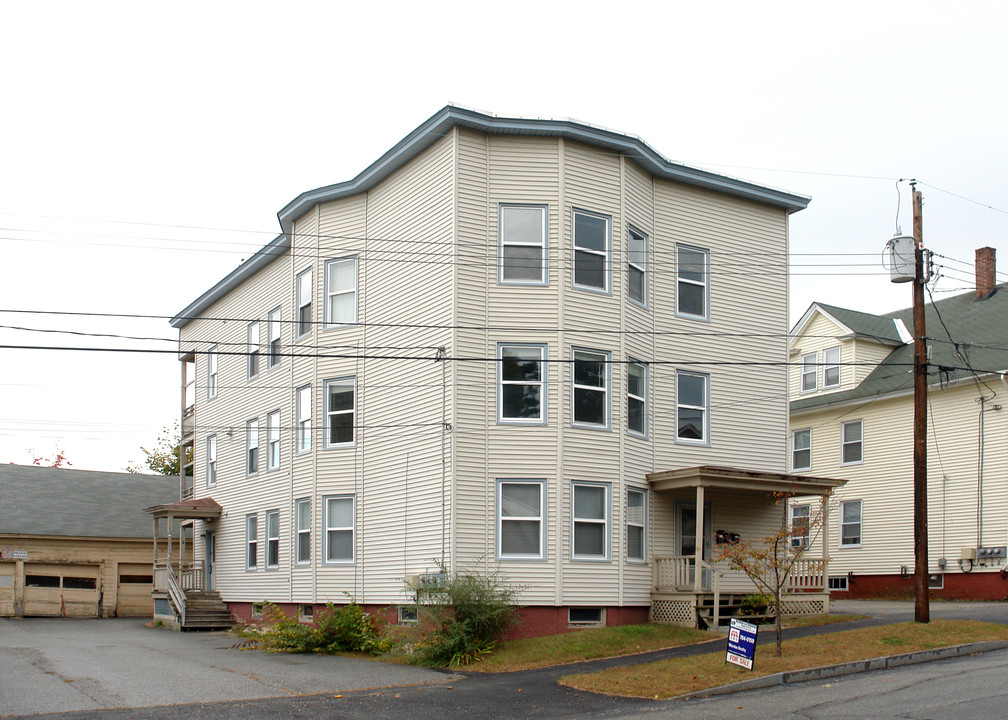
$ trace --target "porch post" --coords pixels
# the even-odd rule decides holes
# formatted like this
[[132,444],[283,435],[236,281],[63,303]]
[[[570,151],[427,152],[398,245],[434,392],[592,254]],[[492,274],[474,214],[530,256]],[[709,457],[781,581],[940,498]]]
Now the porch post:
[[822,515],[822,557],[824,561],[824,572],[828,572],[828,565],[830,558],[829,525],[829,514],[828,514],[830,495],[823,495],[821,499],[821,507],[820,511]]
[[704,523],[704,488],[701,484],[696,487],[695,538],[695,551],[694,564],[695,568],[694,593],[700,593],[702,589],[703,565],[702,565],[704,541],[703,533]]
[[166,517],[167,529],[167,564],[170,570],[172,558],[172,516],[169,512]]
[[154,554],[153,559],[155,566],[157,562],[157,556],[158,524],[158,519],[156,515],[153,515],[153,550]]

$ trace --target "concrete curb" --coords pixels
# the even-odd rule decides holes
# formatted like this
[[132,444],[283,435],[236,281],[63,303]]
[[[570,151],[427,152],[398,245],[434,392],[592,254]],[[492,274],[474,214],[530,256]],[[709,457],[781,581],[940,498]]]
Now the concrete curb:
[[692,699],[733,693],[748,690],[842,676],[857,673],[922,663],[1008,648],[1008,641],[985,641],[970,644],[946,647],[888,656],[799,670],[780,672],[718,687],[679,696],[675,699]]

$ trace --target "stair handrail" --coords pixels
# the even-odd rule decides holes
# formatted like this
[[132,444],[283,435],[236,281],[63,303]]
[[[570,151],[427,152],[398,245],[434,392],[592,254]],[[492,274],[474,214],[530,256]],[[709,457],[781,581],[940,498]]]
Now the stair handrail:
[[169,596],[176,609],[179,614],[180,620],[180,627],[184,627],[186,620],[186,596],[179,583],[172,568],[171,564],[166,565],[168,584],[168,590]]

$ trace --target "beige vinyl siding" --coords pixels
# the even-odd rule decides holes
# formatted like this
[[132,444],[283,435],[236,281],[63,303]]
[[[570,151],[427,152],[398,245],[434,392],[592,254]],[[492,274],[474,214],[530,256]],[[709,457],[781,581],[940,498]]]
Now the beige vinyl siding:
[[[858,339],[850,342],[850,361],[854,366],[850,369],[841,366],[841,388],[848,387],[857,387],[875,368],[880,363],[893,351],[893,347],[880,344],[869,340]],[[854,378],[845,386],[844,382],[845,376]],[[849,361],[846,357],[842,357],[841,363]],[[842,351],[842,356],[846,354]]]
[[[846,478],[849,482],[836,493],[837,501],[862,499],[862,542],[860,547],[839,547],[839,509],[834,509],[830,519],[831,574],[899,574],[902,565],[914,566],[913,519],[912,396],[905,394],[860,405],[806,412],[792,416],[792,428],[812,427],[812,467],[809,474]],[[957,573],[960,547],[977,547],[979,411],[977,386],[963,382],[946,389],[931,388],[930,395],[928,441],[928,490],[929,572],[940,572],[938,558],[947,557],[946,572]],[[1008,472],[1008,419],[1002,410],[985,412],[984,447],[983,542],[986,546],[1008,545],[1008,488],[1003,480]],[[858,419],[863,420],[863,462],[858,465],[840,465],[840,423]]]

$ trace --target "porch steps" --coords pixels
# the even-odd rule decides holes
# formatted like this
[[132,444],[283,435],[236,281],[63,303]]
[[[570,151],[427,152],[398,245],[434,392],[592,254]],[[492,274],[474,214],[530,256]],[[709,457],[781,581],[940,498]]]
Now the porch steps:
[[234,624],[234,619],[226,604],[222,600],[218,592],[214,591],[186,591],[186,599],[185,622],[181,629],[185,631],[190,630],[209,630],[230,629]]
[[[718,624],[719,627],[728,627],[732,618],[738,618],[754,624],[764,623],[775,616],[771,613],[767,614],[743,615],[742,610],[742,603],[746,595],[726,593],[720,596]],[[699,629],[713,629],[714,623],[714,601],[713,596],[703,597],[696,607]]]

